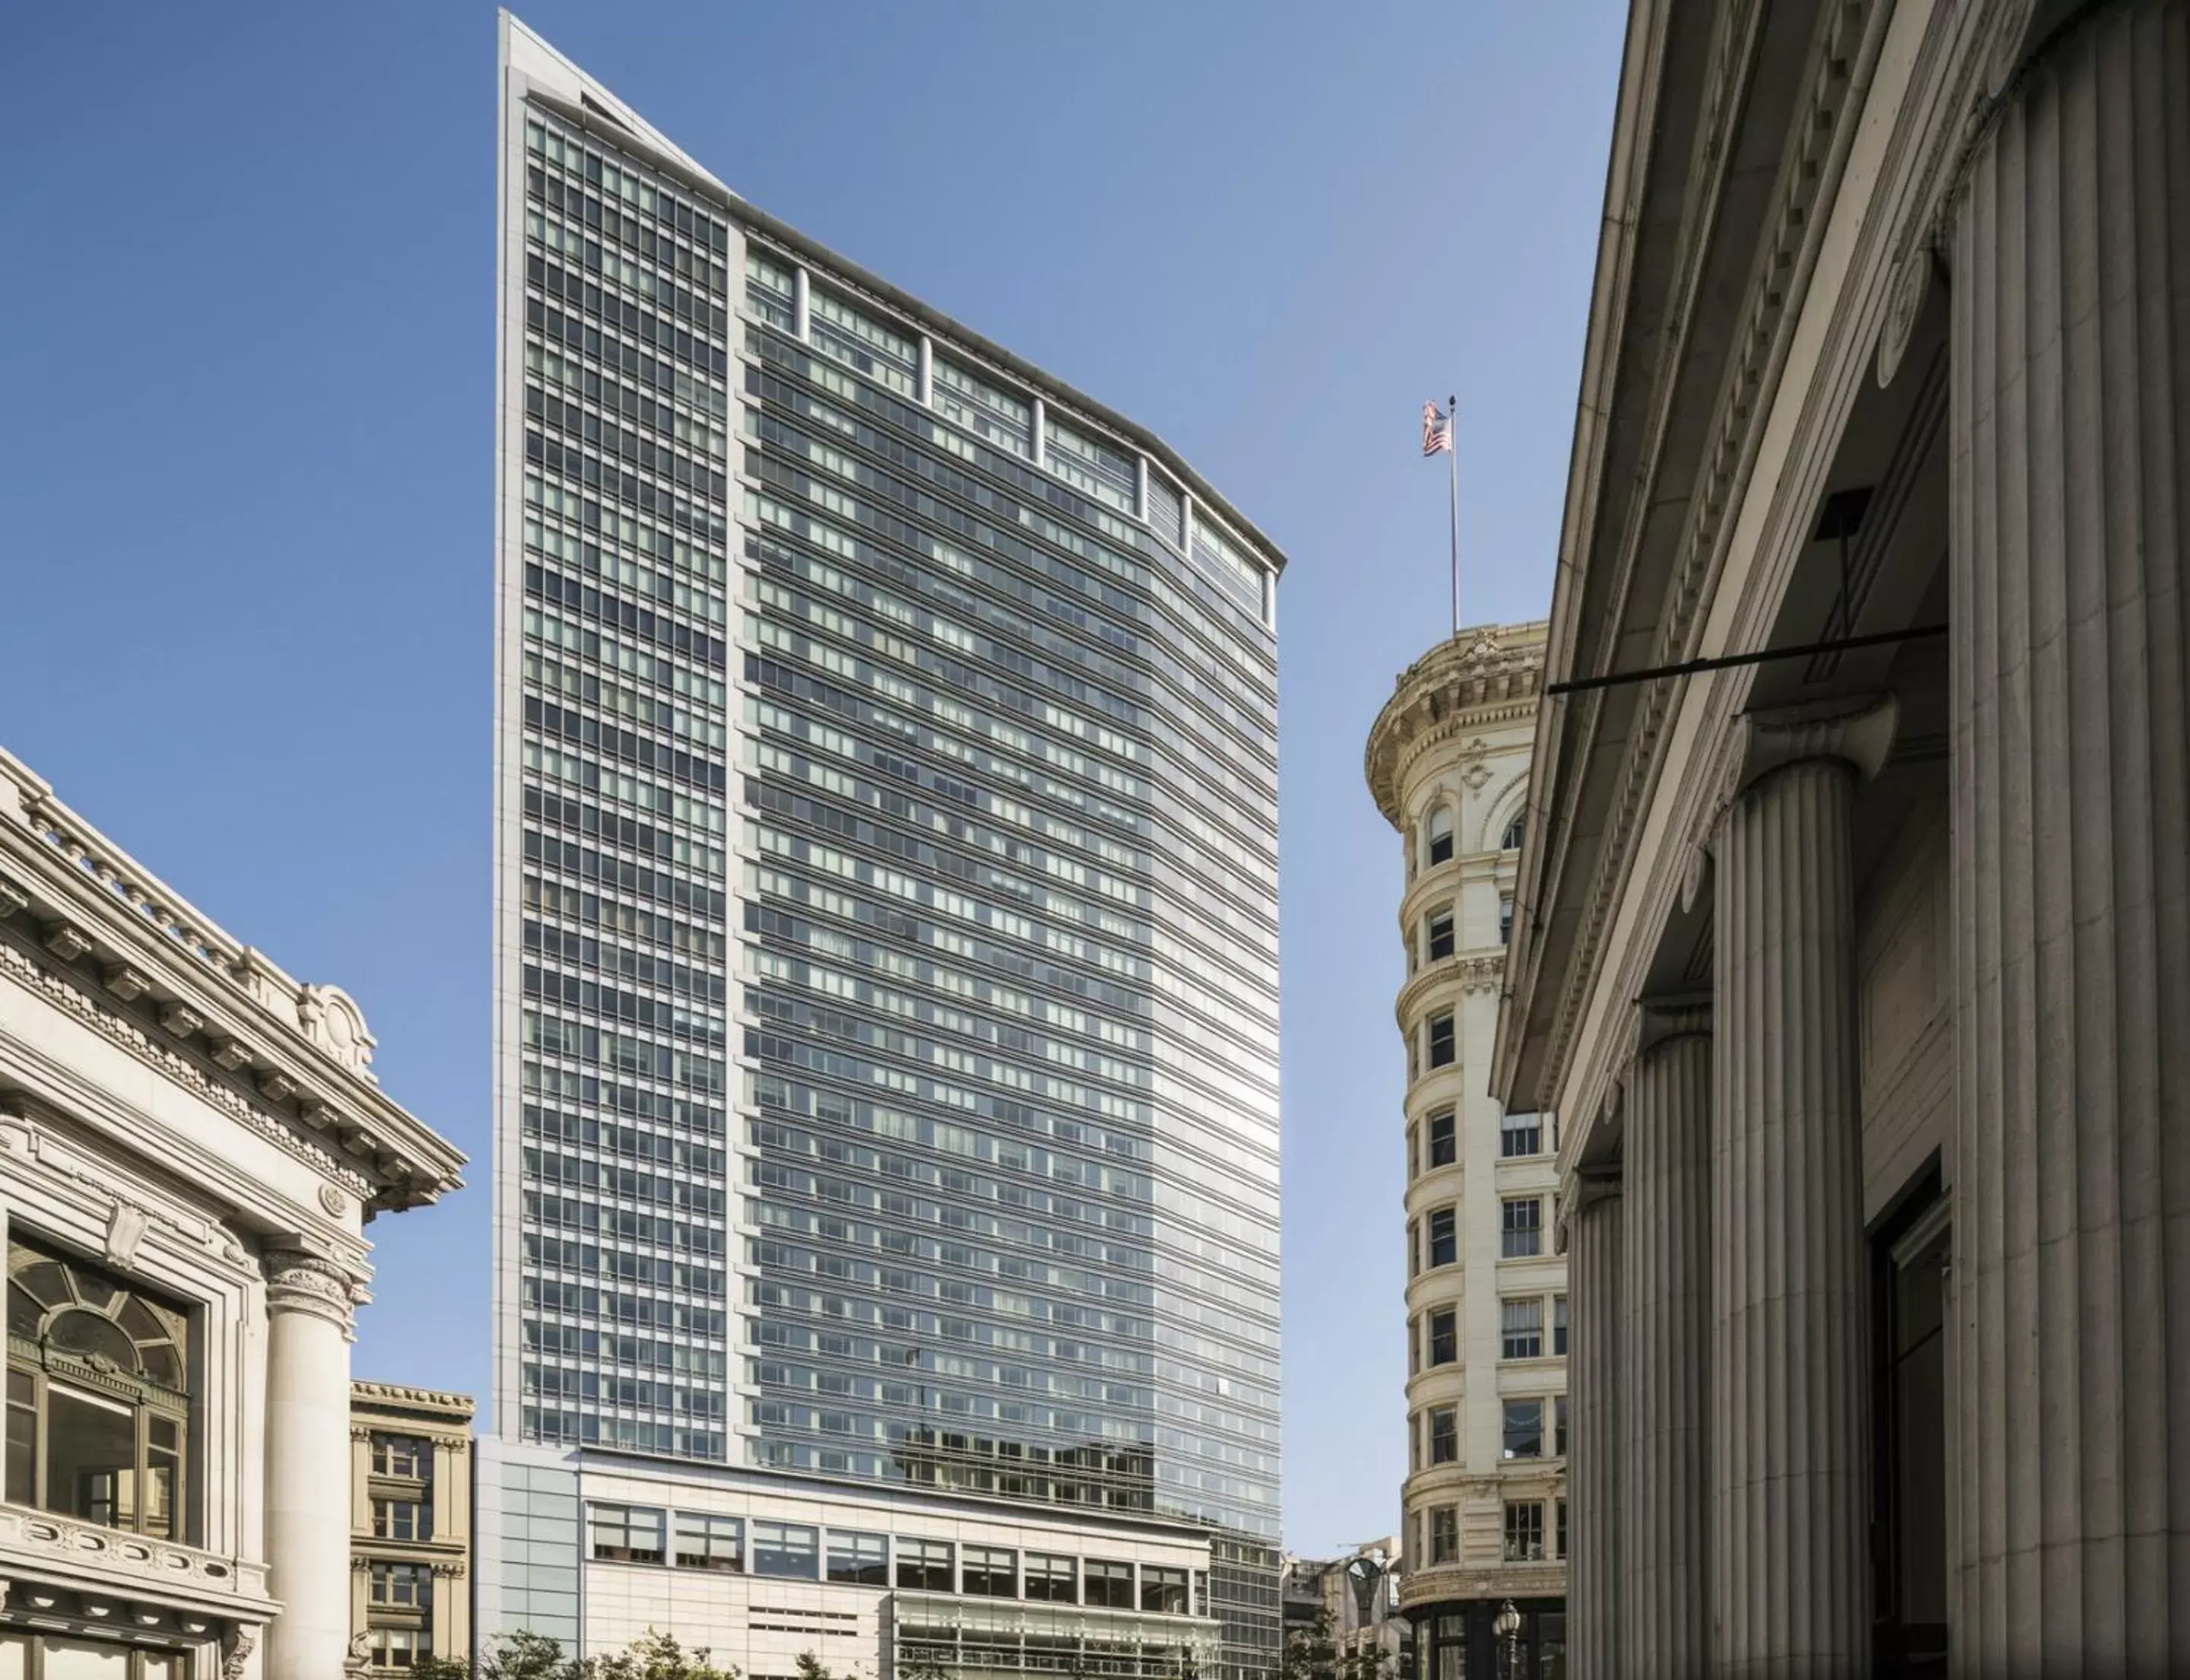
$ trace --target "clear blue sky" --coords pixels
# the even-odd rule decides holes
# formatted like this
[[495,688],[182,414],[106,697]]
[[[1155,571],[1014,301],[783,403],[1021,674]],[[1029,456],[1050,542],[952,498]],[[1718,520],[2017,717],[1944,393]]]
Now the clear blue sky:
[[[1391,1530],[1403,1467],[1400,1051],[1393,1025],[1399,856],[1361,780],[1362,741],[1396,674],[1446,627],[1444,471],[1417,457],[1420,404],[1458,391],[1467,618],[1512,619],[1547,612],[1625,8],[1609,0],[1546,5],[1411,0],[1194,0],[1194,3],[542,3],[519,14],[749,199],[1155,429],[1289,552],[1281,599],[1286,1314],[1285,1495],[1288,1543],[1313,1553]],[[494,8],[486,3],[180,5],[139,3],[0,8],[7,390],[0,427],[0,738],[93,820],[243,940],[361,1000],[389,1091],[480,1159],[487,1138]],[[378,1281],[355,1354],[360,1374],[479,1391],[486,1379],[487,1197],[482,1168],[465,1195],[377,1226]]]

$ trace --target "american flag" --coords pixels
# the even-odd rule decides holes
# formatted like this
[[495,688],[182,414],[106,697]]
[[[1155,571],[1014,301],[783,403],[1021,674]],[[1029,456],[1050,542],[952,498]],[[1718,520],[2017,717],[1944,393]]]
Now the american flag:
[[1453,447],[1451,417],[1433,402],[1425,402],[1422,420],[1422,456],[1427,458],[1439,453],[1450,453]]

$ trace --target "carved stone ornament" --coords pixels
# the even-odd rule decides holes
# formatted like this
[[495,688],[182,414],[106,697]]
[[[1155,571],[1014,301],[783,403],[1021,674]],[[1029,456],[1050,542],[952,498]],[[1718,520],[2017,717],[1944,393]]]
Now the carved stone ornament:
[[5,919],[26,908],[30,902],[28,896],[14,884],[3,878],[0,878],[0,919]]
[[349,1205],[348,1198],[341,1190],[332,1185],[323,1185],[317,1192],[319,1202],[326,1213],[338,1219],[344,1217],[348,1212]]
[[298,1087],[293,1078],[281,1070],[273,1069],[261,1072],[257,1082],[262,1094],[276,1104],[283,1103],[296,1094]]
[[109,1264],[126,1270],[133,1265],[139,1243],[149,1225],[149,1215],[142,1209],[124,1202],[117,1202],[111,1213],[105,1242],[104,1255]]
[[82,931],[68,924],[56,922],[46,930],[43,942],[46,947],[64,962],[72,963],[92,948],[92,942]]
[[145,995],[150,989],[150,982],[145,976],[126,964],[117,963],[107,965],[104,974],[104,983],[110,993],[123,1003],[131,1002]]
[[249,1658],[256,1649],[259,1630],[256,1625],[237,1623],[221,1638],[221,1680],[243,1680]]
[[1460,779],[1470,792],[1479,791],[1483,785],[1489,780],[1491,773],[1487,766],[1488,745],[1482,738],[1477,737],[1467,743],[1461,752]]
[[358,1631],[350,1637],[341,1672],[346,1677],[367,1675],[371,1671],[370,1636],[366,1631]]
[[368,1069],[377,1042],[367,1029],[361,1012],[355,1001],[338,987],[308,985],[299,987],[297,1005],[300,1030],[340,1065],[371,1078]]
[[1929,246],[1921,244],[1903,255],[1892,277],[1886,314],[1881,326],[1876,359],[1876,382],[1882,390],[1890,384],[1904,355],[1929,292],[1935,261]]
[[202,1016],[179,1001],[165,1004],[159,1012],[159,1021],[164,1030],[178,1038],[187,1038],[202,1028],[205,1023]]

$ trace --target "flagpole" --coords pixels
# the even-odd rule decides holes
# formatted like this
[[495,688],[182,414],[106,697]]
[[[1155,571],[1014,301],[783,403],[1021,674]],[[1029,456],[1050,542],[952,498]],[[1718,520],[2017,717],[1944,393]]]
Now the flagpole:
[[1457,476],[1456,396],[1448,395],[1448,452],[1450,473],[1450,517],[1452,625],[1454,636],[1457,638],[1461,627],[1460,594],[1460,575],[1457,532],[1458,501]]

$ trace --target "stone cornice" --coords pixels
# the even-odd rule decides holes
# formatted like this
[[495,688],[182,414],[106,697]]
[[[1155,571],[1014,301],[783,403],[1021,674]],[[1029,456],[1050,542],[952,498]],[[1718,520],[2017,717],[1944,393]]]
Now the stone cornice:
[[451,1391],[436,1391],[394,1383],[354,1378],[350,1383],[353,1411],[366,1412],[388,1408],[445,1414],[446,1418],[468,1423],[475,1413],[476,1402],[472,1395]]
[[[1939,9],[1923,37],[1855,254],[1851,258],[1819,360],[1824,368],[1877,357],[1880,374],[1890,375],[1900,346],[1881,357],[1886,341],[1910,331],[1912,263],[1926,263],[1971,156],[2014,83],[2046,49],[2051,39],[2032,42],[2030,0],[1991,0],[1986,4]],[[1659,859],[1637,921],[1649,936],[1634,939],[1602,979],[1616,999],[1641,991],[1660,928],[1676,900],[1700,888],[1699,851],[1749,749],[1739,713],[1749,688],[1745,680],[1716,686],[1672,803],[1667,832],[1688,837],[1671,858]],[[1799,471],[1782,471],[1773,511],[1773,568],[1752,574],[1737,607],[1729,645],[1753,645],[1770,629],[1792,560],[1784,534],[1807,521],[1841,405],[1852,400],[1847,382],[1820,374],[1803,394],[1801,424],[1827,447],[1810,450]],[[1574,1112],[1592,1117],[1629,1053],[1618,1042],[1596,1047],[1586,1067],[1573,1066],[1574,1038],[1590,994],[1578,977],[1604,966],[1592,946],[1586,961],[1579,941],[1565,963],[1571,995],[1560,1001],[1572,1013],[1544,1061],[1539,1084],[1560,1090]],[[1516,966],[1536,960],[1524,883],[1524,911],[1516,931]],[[1630,738],[1631,753],[1646,745],[1654,764],[1665,755],[1669,732],[1661,729],[1646,744]],[[1606,925],[1617,909],[1617,897],[1583,907]],[[1499,1064],[1510,1076],[1517,1047],[1501,1041]],[[1586,1127],[1575,1126],[1569,1140],[1586,1148]]]
[[[1812,53],[1804,94],[1791,106],[1809,119],[1790,129],[1790,145],[1757,244],[1761,259],[1735,327],[1728,370],[1668,586],[1654,615],[1658,627],[1650,651],[1636,665],[1666,665],[1693,656],[1705,623],[1711,591],[1770,407],[1765,394],[1778,376],[1826,218],[1811,213],[1836,184],[1877,49],[1883,11],[1875,0],[1842,0]],[[1682,687],[1660,682],[1646,685],[1626,728],[1621,768],[1611,795],[1589,883],[1580,897],[1581,920],[1574,947],[1568,955],[1546,1058],[1548,1069],[1564,1070],[1603,958],[1603,945],[1633,862],[1632,841],[1662,770],[1665,738]],[[1625,584],[1648,528],[1643,508],[1637,506],[1623,535],[1619,575]],[[1606,615],[1593,670],[1609,670],[1620,642],[1624,614],[1616,608]],[[1684,226],[1684,263],[1697,264],[1713,225]],[[1751,1],[1722,13],[1722,28],[1756,27],[1760,8]],[[1590,697],[1588,731],[1602,714],[1602,689]],[[1532,900],[1516,920],[1534,923],[1537,908]],[[1711,121],[1722,125],[1731,118],[1716,108]],[[1649,448],[1653,458],[1662,439],[1654,433]]]
[[298,985],[258,952],[237,943],[52,796],[50,786],[0,749],[0,947],[9,969],[162,1073],[306,1160],[380,1211],[425,1202],[460,1185],[463,1156],[389,1100],[369,1071],[373,1042],[355,1005],[338,988]]
[[1371,727],[1364,754],[1364,776],[1381,811],[1394,828],[1403,825],[1403,794],[1410,768],[1424,751],[1461,732],[1526,721],[1535,713],[1543,679],[1546,624],[1535,621],[1512,625],[1473,627],[1438,645],[1399,676],[1394,693]]
[[1411,1030],[1433,994],[1456,998],[1484,993],[1496,994],[1501,987],[1505,966],[1503,952],[1461,956],[1427,964],[1410,978],[1399,994],[1394,1005],[1395,1019],[1403,1035]]
[[1400,1604],[1402,1612],[1474,1599],[1559,1598],[1566,1592],[1567,1570],[1563,1561],[1552,1560],[1523,1563],[1455,1563],[1409,1569],[1400,1581]]
[[306,1135],[302,1134],[198,1061],[148,1032],[137,1021],[77,981],[72,976],[41,961],[0,932],[0,975],[16,979],[178,1085],[271,1141],[294,1157],[360,1196],[369,1196],[373,1187],[357,1169]]

